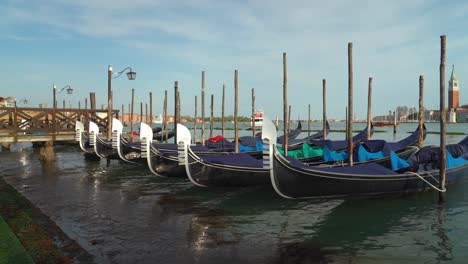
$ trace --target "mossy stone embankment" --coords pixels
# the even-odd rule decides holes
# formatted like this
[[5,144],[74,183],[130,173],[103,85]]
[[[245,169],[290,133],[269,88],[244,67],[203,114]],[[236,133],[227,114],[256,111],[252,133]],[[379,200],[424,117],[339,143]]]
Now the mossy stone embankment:
[[[8,228],[20,242],[26,252],[35,263],[92,263],[93,259],[91,255],[81,248],[75,241],[71,239],[51,220],[12,187],[0,176],[0,214],[3,218]],[[0,263],[3,263],[1,258],[2,252],[0,248]],[[0,230],[0,235],[4,234]],[[13,250],[12,254],[16,254]]]

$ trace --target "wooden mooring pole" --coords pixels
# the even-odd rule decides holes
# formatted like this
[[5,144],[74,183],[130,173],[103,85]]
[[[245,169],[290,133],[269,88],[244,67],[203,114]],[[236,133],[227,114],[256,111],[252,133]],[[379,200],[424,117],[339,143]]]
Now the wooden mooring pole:
[[221,126],[222,134],[221,134],[224,139],[225,125],[225,85],[223,82],[222,91],[222,111],[221,116],[222,114],[221,121]]
[[110,64],[108,67],[108,96],[107,115],[107,140],[111,140],[112,138],[112,106],[113,104],[111,83],[112,77],[112,67]]
[[202,121],[201,130],[201,141],[202,145],[205,145],[205,71],[202,71],[202,81],[201,104],[201,117]]
[[150,120],[151,128],[153,125],[153,113],[152,109],[153,111],[152,92],[149,93],[150,101],[150,106],[149,110]]
[[255,92],[253,87],[251,90],[251,102],[252,100],[251,109],[251,121],[252,137],[255,137],[255,115],[254,117],[255,111]]
[[169,142],[168,141],[168,135],[167,118],[167,100],[168,96],[167,94],[167,90],[165,90],[164,100],[163,107],[163,125],[164,133],[165,143]]
[[238,124],[238,71],[236,68],[234,75],[234,123],[235,143],[235,152],[238,153],[239,151],[239,143]]
[[418,116],[419,126],[418,143],[418,147],[421,148],[423,147],[424,135],[423,127],[424,119],[424,110],[423,99],[424,81],[424,77],[425,76],[421,75],[419,77],[419,111]]
[[[446,50],[446,36],[442,34],[441,39],[441,46],[440,69],[440,189],[445,191],[446,175],[446,138],[445,140],[446,132],[446,120],[445,97],[445,72]],[[439,192],[439,199],[442,203],[445,199],[445,195],[444,192]]]
[[91,92],[90,95],[90,106],[91,110],[96,110],[96,97],[94,92]]
[[139,122],[143,122],[143,104],[144,103],[140,102],[140,117]]
[[368,96],[367,115],[367,140],[370,140],[371,136],[371,114],[372,96],[372,82],[373,78],[371,77],[369,77],[368,88]]
[[214,94],[211,94],[210,112],[210,138],[213,137],[213,116],[214,100]]
[[198,104],[197,96],[195,94],[195,100],[194,104],[195,108],[194,111],[195,109],[194,116],[194,142],[196,145],[197,139],[197,117],[198,119],[197,112],[198,108],[197,104]]
[[322,80],[323,92],[323,127],[323,139],[326,140],[327,134],[326,126],[327,120],[326,103],[326,79],[324,79]]
[[311,130],[311,106],[312,105],[308,104],[308,122],[307,120],[308,128],[308,136],[310,136]]
[[131,112],[130,116],[131,114],[130,121],[130,134],[133,135],[133,130],[134,114],[134,96],[135,90],[136,89],[132,88],[131,99],[131,107],[130,112]]
[[[145,102],[145,123],[148,123],[148,103]],[[152,126],[152,124],[148,124],[150,125],[151,128]]]
[[283,54],[283,126],[284,144],[283,142],[284,155],[287,156],[288,150],[288,133],[287,124],[288,116],[288,112],[287,105],[288,107],[287,98],[287,56],[285,51]]
[[348,162],[349,166],[353,166],[353,143],[352,139],[353,123],[353,81],[352,48],[352,43],[348,43],[348,133],[347,131],[348,139]]
[[124,122],[124,104],[122,104],[121,107],[121,112],[122,110],[121,116],[121,120],[123,124]]
[[178,114],[178,81],[175,81],[174,84],[174,121],[174,143],[177,144],[178,144],[177,137],[177,132]]

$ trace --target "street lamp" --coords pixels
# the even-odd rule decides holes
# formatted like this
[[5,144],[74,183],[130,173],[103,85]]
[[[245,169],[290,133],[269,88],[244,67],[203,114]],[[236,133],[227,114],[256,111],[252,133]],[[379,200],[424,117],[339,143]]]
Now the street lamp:
[[[25,98],[18,101],[20,103],[26,104],[24,105],[28,104],[28,100]],[[16,99],[15,100],[16,102]]]
[[56,108],[56,95],[57,93],[61,93],[62,91],[66,90],[67,94],[72,94],[73,92],[73,88],[69,85],[67,85],[59,89],[57,89],[55,83],[53,86],[53,108]]
[[120,77],[124,72],[128,70],[127,75],[128,79],[133,81],[136,77],[136,72],[133,72],[131,67],[127,67],[120,71],[113,78],[112,73],[112,67],[110,64],[108,67],[108,103],[107,124],[107,139],[111,141],[112,135],[112,131],[111,127],[112,121],[112,79],[114,79]]

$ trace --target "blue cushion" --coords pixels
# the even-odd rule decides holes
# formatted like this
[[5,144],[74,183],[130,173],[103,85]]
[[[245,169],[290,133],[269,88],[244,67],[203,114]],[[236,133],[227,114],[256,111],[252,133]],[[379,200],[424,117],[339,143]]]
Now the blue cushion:
[[323,149],[323,159],[325,162],[329,162],[342,161],[346,159],[347,159],[348,155],[349,154],[344,151],[339,152],[335,151],[331,151],[328,147],[329,146],[324,146]]
[[384,157],[382,151],[373,152],[369,152],[361,145],[359,145],[358,150],[358,161],[363,162],[369,160],[376,159],[380,159]]
[[395,152],[391,151],[390,152],[391,169],[395,171],[403,168],[407,168],[411,166],[410,165],[406,160],[402,159],[395,154]]
[[463,156],[457,157],[459,158],[454,158],[451,153],[447,150],[446,151],[446,168],[449,168],[458,166],[462,165],[466,163],[468,163],[468,160],[464,159]]

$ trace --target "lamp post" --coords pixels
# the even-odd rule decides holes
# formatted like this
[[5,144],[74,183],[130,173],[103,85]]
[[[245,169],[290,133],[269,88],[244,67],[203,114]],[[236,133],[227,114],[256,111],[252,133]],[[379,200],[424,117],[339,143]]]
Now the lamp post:
[[56,101],[56,94],[59,93],[60,93],[66,89],[68,95],[73,93],[73,88],[69,85],[67,85],[59,89],[58,90],[55,84],[53,84],[53,105],[52,124],[54,132],[53,136],[53,140],[55,140],[55,135],[57,131],[56,116],[56,110],[57,106]]
[[131,67],[127,67],[122,70],[122,71],[118,72],[116,76],[112,77],[112,67],[110,64],[108,67],[108,100],[107,127],[107,139],[111,141],[112,135],[111,127],[112,121],[112,81],[110,80],[120,77],[124,72],[128,70],[128,72],[126,73],[129,80],[134,80],[136,77],[136,72],[133,72]]
[[69,85],[67,85],[59,89],[57,89],[55,83],[53,86],[53,108],[55,109],[57,105],[56,104],[56,94],[61,92],[66,89],[68,95],[73,93],[73,88]]

